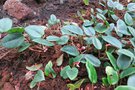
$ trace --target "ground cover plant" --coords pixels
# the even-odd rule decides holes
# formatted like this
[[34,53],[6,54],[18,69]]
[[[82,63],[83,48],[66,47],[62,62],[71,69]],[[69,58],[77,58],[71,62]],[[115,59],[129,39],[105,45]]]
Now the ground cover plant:
[[[7,35],[3,37],[0,43],[1,46],[11,49],[12,48],[17,48],[18,52],[22,52],[28,49],[33,46],[38,45],[45,52],[47,48],[56,46],[57,45],[61,47],[61,51],[63,52],[56,61],[58,68],[66,61],[69,63],[61,69],[60,73],[56,73],[53,67],[53,64],[51,60],[44,66],[41,64],[37,64],[30,66],[25,67],[30,71],[26,74],[27,80],[32,79],[30,84],[30,88],[34,88],[36,85],[40,88],[40,83],[46,81],[46,77],[53,78],[51,79],[57,78],[57,75],[60,75],[62,79],[69,80],[73,82],[67,84],[67,87],[71,90],[75,90],[81,87],[82,84],[87,83],[91,83],[91,87],[90,90],[94,90],[94,85],[100,81],[103,86],[111,87],[116,90],[135,90],[135,82],[134,84],[135,76],[135,19],[135,3],[131,2],[126,6],[122,5],[120,2],[111,0],[105,0],[98,2],[103,8],[91,8],[89,12],[91,13],[89,19],[84,19],[82,13],[78,12],[78,14],[83,23],[78,25],[77,23],[71,22],[63,22],[59,19],[53,14],[50,17],[46,26],[36,25],[29,25],[25,27],[14,27],[12,20],[8,18],[4,18],[0,20],[0,33],[4,33]],[[55,25],[59,25],[59,35],[51,34],[46,36],[46,31]],[[84,68],[87,73],[87,77],[79,77],[79,69]],[[98,73],[101,67],[103,68],[101,77],[99,77]],[[84,1],[87,6],[90,0],[84,0]],[[121,16],[118,16],[117,13],[122,11],[123,12]]]

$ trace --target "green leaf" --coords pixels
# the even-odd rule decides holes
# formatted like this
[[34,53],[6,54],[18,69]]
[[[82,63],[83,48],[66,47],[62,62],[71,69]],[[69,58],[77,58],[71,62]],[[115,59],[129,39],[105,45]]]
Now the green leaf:
[[132,27],[128,26],[128,29],[131,34],[131,35],[135,37],[135,29]]
[[7,18],[2,18],[4,19],[0,19],[0,33],[6,32],[12,28],[12,23],[13,23],[11,19]]
[[63,62],[63,53],[56,61],[57,66],[61,66]]
[[132,68],[128,68],[124,70],[120,73],[120,78],[124,78],[130,75],[135,74],[135,67],[130,67]]
[[23,42],[20,47],[18,51],[19,52],[21,52],[25,50],[30,47],[31,44],[26,42]]
[[62,51],[70,55],[74,56],[78,56],[79,54],[79,52],[75,46],[72,46],[68,45],[63,47],[62,46],[61,51]]
[[[135,78],[135,74],[131,75],[128,79],[127,84],[129,86],[135,87],[135,82],[134,84]],[[134,70],[135,70],[135,69],[134,68]]]
[[110,16],[112,17],[112,19],[116,21],[120,18],[116,15],[114,14]]
[[30,86],[31,89],[35,87],[37,83],[38,82],[31,81]]
[[115,70],[119,70],[117,66],[117,63],[115,58],[110,52],[106,52],[107,56],[109,59],[111,63]]
[[89,5],[89,0],[83,0],[83,1],[85,5]]
[[37,38],[39,39],[35,39],[31,40],[33,41],[40,44],[47,46],[54,46],[54,44],[53,43],[41,38]]
[[84,20],[83,26],[86,27],[90,27],[93,23],[93,22],[88,20]]
[[61,70],[60,75],[63,79],[67,79],[68,77],[67,73],[65,72],[69,70],[70,70],[70,66],[69,65],[65,67]]
[[112,0],[108,0],[107,3],[108,7],[113,8],[115,7],[114,2]]
[[110,85],[114,85],[118,83],[119,79],[118,73],[110,66],[107,66],[106,69],[107,79]]
[[82,79],[78,81],[73,84],[67,84],[67,87],[71,90],[75,90],[81,87],[82,83],[86,80],[84,79]]
[[88,38],[90,37],[85,37],[84,40],[85,40],[87,44],[91,45],[92,43],[92,37]]
[[99,50],[102,49],[102,44],[98,38],[96,37],[92,37],[92,42],[93,44],[96,48],[97,49]]
[[102,14],[98,13],[97,16],[97,18],[102,19],[100,20],[106,21],[106,17]]
[[130,34],[127,30],[127,26],[123,20],[119,19],[117,22],[117,26],[118,32],[119,32],[126,35],[130,35]]
[[69,39],[69,36],[63,35],[65,36],[61,36],[60,38],[56,43],[60,45],[63,45],[67,43]]
[[134,13],[135,9],[134,6],[135,8],[135,3],[129,3],[127,6],[128,11],[132,12],[133,11]]
[[54,79],[56,76],[56,74],[52,67],[53,67],[53,65],[51,61],[49,61],[45,67],[44,71],[46,76],[50,76],[48,75],[52,74]]
[[70,90],[74,90],[77,89],[74,84],[67,84],[67,86]]
[[22,27],[13,27],[15,28],[12,28],[6,32],[10,33],[23,33],[24,32],[24,28]]
[[117,64],[120,70],[121,69],[126,69],[131,65],[132,59],[129,57],[123,54],[119,55],[119,56],[117,60]]
[[117,88],[114,89],[117,90],[135,90],[135,87],[127,86],[121,85],[122,86],[118,86]]
[[67,75],[71,81],[72,80],[73,80],[77,77],[78,73],[78,69],[75,67],[71,68],[70,69],[66,71]]
[[85,27],[83,26],[84,31],[86,35],[90,36],[94,36],[96,34],[94,28],[92,27]]
[[74,84],[76,88],[80,88],[82,84],[86,79],[81,79],[76,82],[74,83],[76,84]]
[[52,36],[54,35],[46,37],[46,40],[51,41],[58,41],[60,38],[57,36]]
[[51,26],[56,24],[60,22],[59,18],[58,20],[57,18],[53,13],[51,16],[50,14],[50,19],[48,20],[48,24]]
[[7,48],[17,48],[17,47],[21,46],[21,45],[24,41],[24,36],[22,34],[18,33],[13,33],[15,34],[9,34],[2,39],[1,45]]
[[97,81],[97,74],[95,69],[91,63],[89,63],[91,62],[87,60],[86,63],[86,67],[88,75],[89,78],[92,83],[96,83]]
[[109,83],[106,77],[103,77],[102,79],[102,83],[104,86],[108,86],[109,84]]
[[122,48],[122,44],[117,38],[107,35],[109,36],[102,36],[103,39],[110,44],[118,48]]
[[124,19],[126,23],[126,24],[131,25],[133,25],[133,19],[129,13],[127,13],[124,15]]
[[134,56],[134,55],[131,51],[124,49],[120,49],[119,48],[118,53],[123,54],[129,57],[133,58]]
[[41,64],[36,64],[29,67],[27,65],[26,68],[27,69],[31,71],[36,71],[40,69],[43,65]]
[[99,33],[103,33],[106,32],[108,28],[104,25],[102,24],[104,23],[99,23],[95,26],[95,30]]
[[117,1],[115,1],[114,4],[115,8],[119,10],[123,10],[124,8],[124,6],[120,3]]
[[42,70],[38,70],[35,76],[34,77],[33,81],[36,82],[40,82],[45,80],[44,74]]
[[63,26],[61,30],[63,30],[63,29],[68,31],[74,34],[83,35],[83,31],[82,30],[79,26],[71,25],[65,25],[67,26]]
[[91,54],[83,54],[85,59],[87,60],[85,61],[90,61],[91,64],[96,67],[99,67],[101,63],[99,59]]
[[133,46],[134,48],[135,46],[135,38],[131,38],[130,41]]
[[46,28],[45,26],[31,25],[29,27],[28,25],[25,29],[26,33],[33,39],[40,38],[44,35],[44,32]]
[[76,62],[81,62],[81,60],[85,57],[83,56],[85,55],[81,54],[79,55],[74,58],[70,58],[69,65],[71,66]]

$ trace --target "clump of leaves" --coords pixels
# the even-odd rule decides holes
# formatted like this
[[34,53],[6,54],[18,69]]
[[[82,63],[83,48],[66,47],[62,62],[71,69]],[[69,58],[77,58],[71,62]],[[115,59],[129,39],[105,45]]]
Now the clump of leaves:
[[[8,48],[18,48],[20,52],[26,49],[31,45],[36,44],[41,44],[41,46],[53,47],[55,45],[59,45],[62,47],[61,50],[62,52],[66,53],[67,57],[69,57],[69,65],[65,66],[60,72],[60,76],[64,79],[76,80],[78,75],[79,70],[79,64],[84,64],[88,74],[89,81],[93,84],[97,83],[98,79],[97,70],[96,68],[103,67],[105,68],[106,75],[102,80],[104,85],[117,85],[119,81],[123,80],[123,78],[128,77],[127,84],[127,86],[118,86],[115,90],[120,90],[124,88],[133,90],[135,86],[133,82],[135,77],[135,41],[135,7],[134,9],[135,3],[130,3],[126,6],[122,5],[120,2],[111,0],[103,0],[103,1],[99,3],[104,7],[108,7],[103,10],[97,7],[95,12],[94,9],[91,9],[91,19],[89,20],[85,19],[81,17],[84,23],[83,23],[81,27],[77,24],[73,23],[63,24],[60,28],[60,32],[61,36],[50,35],[46,37],[45,38],[45,33],[46,29],[51,27],[51,26],[59,23],[60,21],[61,20],[57,19],[55,15],[51,15],[49,20],[48,21],[48,26],[34,25],[30,25],[24,28],[22,27],[13,27],[12,29],[12,20],[5,18],[0,20],[0,33],[7,33],[7,35],[1,40],[0,45],[5,47]],[[56,77],[56,73],[54,72],[52,62],[50,61],[46,66],[44,72],[45,72],[45,76],[51,76],[54,78]],[[30,87],[37,85],[35,84],[42,81],[45,79],[43,74],[44,74],[42,70],[38,70],[33,81],[31,85],[33,85]],[[64,54],[57,59],[57,64],[58,66],[62,65]],[[123,17],[119,17],[116,13],[115,11],[125,11]],[[79,88],[74,85],[68,85],[68,87],[74,89]],[[89,0],[88,0],[83,1],[87,4],[88,4]],[[28,39],[28,37],[31,41],[35,42],[34,43],[30,43]],[[38,80],[36,79],[39,77],[43,77]],[[76,43],[79,43],[79,48],[78,46]],[[109,63],[107,64],[105,66],[105,63]],[[27,39],[26,35],[28,35]]]
[[[44,65],[40,64],[36,64],[29,67],[27,65],[26,68],[27,69],[30,71],[25,75],[26,79],[29,79],[33,77],[31,76],[35,76],[34,77],[30,84],[30,88],[34,88],[37,84],[43,81],[45,81],[45,76],[49,77],[50,73],[53,77],[54,79],[56,76],[56,74],[52,67],[53,65],[51,61],[49,61],[45,67],[44,73],[40,68]],[[36,74],[34,75],[31,75],[32,72],[35,72],[36,70]]]

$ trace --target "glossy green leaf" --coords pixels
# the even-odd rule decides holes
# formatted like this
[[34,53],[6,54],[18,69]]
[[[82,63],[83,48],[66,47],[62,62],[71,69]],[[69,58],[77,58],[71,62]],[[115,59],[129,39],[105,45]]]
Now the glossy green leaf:
[[21,45],[24,41],[24,36],[22,34],[18,33],[13,33],[15,34],[9,34],[3,38],[1,44],[3,47],[10,48],[17,48],[17,47],[21,46]]
[[93,23],[93,22],[88,20],[84,20],[83,26],[86,27],[90,27]]
[[107,35],[109,36],[102,36],[103,39],[110,44],[118,48],[122,48],[122,44],[117,38]]
[[15,28],[12,28],[6,32],[10,33],[23,33],[24,32],[24,28],[22,27],[13,27]]
[[108,7],[113,8],[115,7],[114,2],[112,0],[108,0],[107,3]]
[[51,61],[49,61],[45,67],[44,71],[46,76],[49,76],[51,73],[54,79],[56,76],[56,74],[54,70],[53,69],[53,65]]
[[78,56],[79,54],[79,52],[75,46],[72,46],[68,45],[63,47],[62,46],[61,51],[62,51],[70,55],[74,56]]
[[129,13],[127,13],[124,15],[124,19],[126,23],[126,24],[131,25],[133,25],[133,19]]
[[36,64],[29,67],[27,65],[26,68],[27,69],[31,71],[36,71],[40,69],[43,65],[41,64]]
[[85,40],[87,44],[91,45],[92,43],[92,37],[88,38],[90,37],[85,37],[84,40]]
[[50,16],[50,17],[48,21],[48,24],[51,25],[49,26],[54,25],[60,22],[59,18],[58,20],[57,17],[53,14],[51,15]]
[[83,35],[83,31],[82,30],[79,26],[71,25],[65,25],[67,26],[63,26],[61,30],[63,30],[63,29],[68,31],[74,34]]
[[83,0],[83,1],[85,5],[89,5],[89,0]]
[[58,41],[60,38],[57,36],[52,36],[54,35],[46,37],[46,40],[51,41]]
[[78,73],[78,69],[75,67],[71,68],[70,69],[66,71],[67,75],[70,80],[73,80],[77,77]]
[[41,38],[44,34],[46,27],[45,26],[31,25],[29,27],[28,25],[25,29],[26,32],[32,39]]
[[82,79],[78,81],[73,84],[67,84],[67,87],[71,90],[75,90],[81,87],[82,83],[86,80],[84,79]]
[[63,79],[67,79],[68,77],[67,73],[66,72],[71,69],[69,65],[65,67],[61,70],[60,75]]
[[134,57],[134,54],[130,51],[126,49],[119,49],[118,52],[119,54],[123,54],[132,58]]
[[117,88],[114,89],[117,90],[135,90],[135,87],[127,86],[121,85],[122,86],[118,86]]
[[131,35],[135,37],[135,29],[132,27],[128,26],[128,29],[131,34]]
[[114,85],[118,83],[119,79],[119,77],[117,71],[114,70],[111,66],[107,66],[106,69],[107,79],[110,85]]
[[103,15],[99,13],[97,14],[97,18],[102,19],[100,20],[106,21],[106,17]]
[[109,52],[106,52],[107,56],[109,59],[111,63],[115,70],[119,70],[117,64],[115,57]]
[[130,41],[133,46],[134,48],[135,46],[135,38],[131,38]]
[[99,67],[101,63],[99,59],[91,54],[83,54],[85,59],[87,60],[85,61],[90,61],[91,64],[96,67]]
[[92,40],[93,45],[97,48],[96,49],[100,50],[101,48],[102,50],[102,44],[98,38],[97,37],[93,37]]
[[86,63],[86,67],[88,75],[89,78],[92,83],[96,83],[97,81],[97,74],[95,69],[91,63],[89,63],[91,62],[87,60]]
[[130,34],[127,29],[127,26],[123,20],[119,19],[117,22],[117,26],[118,32],[119,32],[126,35],[130,35]]
[[60,37],[60,38],[56,43],[60,45],[63,45],[67,43],[69,39],[69,36],[64,35]]
[[102,79],[102,83],[104,86],[108,86],[109,84],[109,83],[106,77],[103,77]]
[[123,54],[119,55],[119,56],[117,60],[117,64],[120,70],[121,69],[126,69],[131,65],[132,59],[129,57]]
[[54,44],[53,43],[41,38],[37,38],[39,39],[33,39],[34,42],[47,46],[54,46]]
[[133,74],[135,74],[135,67],[131,67],[129,68],[128,68],[124,70],[120,73],[120,78],[123,78]]
[[67,84],[67,86],[70,90],[74,90],[77,89],[74,84]]
[[85,27],[83,26],[84,31],[86,35],[90,36],[94,36],[96,34],[94,28],[92,27]]
[[38,82],[31,81],[30,86],[31,89],[35,87],[37,83]]
[[44,74],[42,70],[38,70],[35,76],[34,77],[33,81],[36,82],[40,82],[45,80]]
[[11,19],[7,18],[2,18],[4,19],[0,19],[0,33],[6,32],[12,28],[12,23],[13,23]]
[[119,10],[123,10],[124,8],[124,7],[120,2],[116,1],[114,3],[115,8]]
[[30,47],[31,44],[26,42],[23,42],[20,47],[18,51],[19,52],[21,52],[25,50]]
[[95,26],[95,30],[99,33],[103,33],[106,32],[108,28],[104,25],[102,24],[104,23],[99,23]]
[[129,86],[135,87],[135,82],[134,84],[135,80],[135,74],[131,75],[128,79],[127,84]]
[[131,11],[135,11],[135,7],[134,9],[135,5],[135,3],[129,3],[127,6],[128,11],[133,12]]

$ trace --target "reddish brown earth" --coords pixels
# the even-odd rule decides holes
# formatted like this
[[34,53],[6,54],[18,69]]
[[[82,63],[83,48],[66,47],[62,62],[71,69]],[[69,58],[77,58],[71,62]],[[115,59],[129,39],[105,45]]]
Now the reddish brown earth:
[[[52,79],[48,77],[46,77],[46,80],[40,84],[39,90],[68,90],[68,88],[66,86],[67,83],[72,83],[71,81],[67,80],[63,80],[59,75],[60,69],[66,65],[67,65],[68,61],[67,57],[65,57],[63,65],[61,67],[57,67],[56,63],[56,59],[63,53],[61,52],[60,51],[61,46],[56,46],[53,48],[47,48],[49,49],[45,52],[41,49],[40,49],[37,46],[33,47],[32,47],[25,51],[21,53],[17,53],[17,50],[15,49],[10,50],[2,47],[0,47],[0,90],[30,90],[29,85],[31,80],[27,80],[25,79],[25,75],[28,71],[27,69],[26,71],[26,66],[30,66],[36,63],[37,64],[38,64],[42,63],[44,67],[48,62],[48,61],[52,60],[54,67],[53,67],[57,74],[58,74],[56,78],[54,79]],[[37,13],[38,13],[37,16],[36,16],[32,18],[28,18],[21,20],[17,20],[16,18],[12,17],[9,16],[3,9],[3,2],[0,2],[0,18],[5,17],[9,17],[13,19],[15,24],[16,25],[23,26],[31,24],[37,24],[44,25],[46,24],[48,19],[51,14],[55,14],[56,16],[62,20],[66,20],[71,21],[82,23],[82,21],[76,16],[76,12],[79,10],[90,10],[90,6],[91,7],[95,8],[95,6],[98,7],[96,0],[91,2],[91,4],[90,5],[86,7],[83,3],[65,3],[61,5],[59,4],[57,0],[51,0],[45,3],[39,4],[32,0],[24,0],[21,2],[27,5],[27,6],[31,8]],[[93,90],[111,90],[111,88],[102,86],[101,80],[99,80],[99,83],[94,86],[95,89]],[[79,75],[78,76],[83,78],[87,77],[87,74],[85,69],[82,65],[79,71]],[[85,83],[79,90],[91,90],[91,86],[89,83]],[[98,73],[99,77],[104,74],[103,69],[98,69]],[[84,18],[88,18],[90,14],[90,13],[86,11],[85,14],[86,14]],[[47,30],[46,33],[48,34],[54,32],[51,30]],[[55,30],[58,30],[59,26],[55,26],[51,29],[58,28]],[[37,90],[37,86],[33,89],[32,90]],[[56,33],[56,35],[59,35],[59,33]],[[126,0],[121,0],[124,1]]]

